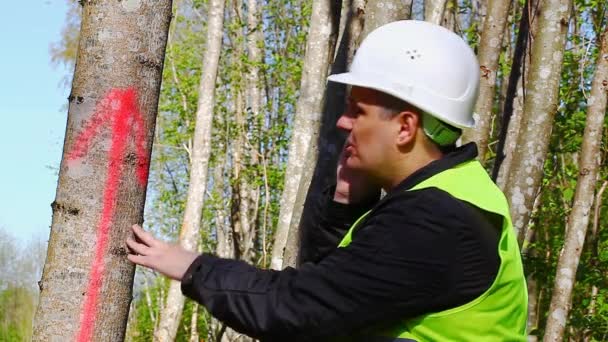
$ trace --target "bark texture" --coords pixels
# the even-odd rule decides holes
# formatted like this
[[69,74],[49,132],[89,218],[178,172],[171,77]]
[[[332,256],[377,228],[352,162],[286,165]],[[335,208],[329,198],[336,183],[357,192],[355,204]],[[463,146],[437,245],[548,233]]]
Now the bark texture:
[[[287,265],[295,265],[298,259],[299,247],[308,243],[306,227],[313,226],[311,210],[326,187],[334,183],[337,161],[344,142],[344,134],[337,129],[335,124],[339,116],[343,113],[346,94],[346,86],[338,83],[329,83],[326,88],[326,93],[322,119],[318,130],[317,137],[306,157],[309,166],[300,183],[300,188],[309,190],[299,192],[290,228],[286,253]],[[398,20],[408,19],[411,12],[412,1],[368,1],[366,5],[361,1],[345,1],[343,6],[349,6],[341,12],[347,13],[346,17],[341,18],[343,30],[341,34],[336,56],[331,66],[331,74],[344,72],[348,69],[357,47],[366,34],[383,25]]]
[[436,24],[442,24],[444,14],[446,6],[447,0],[424,0],[424,17],[426,21]]
[[394,21],[407,19],[410,17],[412,6],[412,0],[367,0],[365,6],[364,27],[363,34],[359,37],[363,39],[373,30],[383,25]]
[[34,325],[33,341],[120,341],[124,338],[132,292],[134,265],[127,261],[124,241],[132,224],[142,222],[149,160],[154,131],[165,49],[171,14],[171,1],[161,1],[83,2],[82,20],[77,62],[69,101],[68,118],[56,197],[52,205],[53,216],[47,257],[40,285],[41,293]]
[[492,119],[499,59],[502,47],[503,38],[511,5],[512,0],[494,0],[489,3],[488,10],[481,33],[478,51],[478,58],[480,66],[480,73],[481,77],[480,82],[479,96],[475,108],[476,128],[465,130],[463,134],[463,143],[474,141],[476,142],[479,150],[479,160],[483,163],[487,151]]
[[528,86],[524,103],[524,113],[521,124],[522,129],[518,137],[519,151],[513,158],[505,189],[505,194],[510,204],[514,228],[520,240],[529,220],[542,177],[544,161],[546,156],[553,120],[558,104],[558,89],[562,64],[565,39],[568,25],[571,2],[567,0],[547,0],[541,4],[537,35],[532,46]]
[[297,103],[292,135],[288,155],[284,188],[281,200],[281,207],[272,250],[271,263],[271,269],[283,269],[284,250],[286,245],[297,196],[299,191],[306,191],[307,187],[301,188],[301,179],[306,167],[313,167],[307,164],[307,155],[311,145],[318,138],[318,128],[321,117],[326,79],[329,67],[334,54],[335,42],[338,32],[338,24],[336,20],[336,5],[334,1],[314,1],[312,9],[310,31],[308,35],[299,98]]
[[[528,0],[523,4],[522,13],[522,17],[519,24],[519,29],[517,38],[513,53],[511,73],[509,77],[503,108],[495,160],[492,172],[492,177],[504,193],[508,175],[510,173],[513,156],[516,152],[517,142],[523,115],[525,94],[529,75],[530,55],[529,50],[534,41],[538,27],[538,0]],[[518,10],[518,6],[516,4],[513,9]]]
[[[203,72],[199,86],[199,96],[197,105],[196,122],[191,157],[190,176],[186,206],[182,226],[180,231],[179,242],[186,249],[196,251],[200,233],[200,225],[206,187],[209,159],[211,148],[210,144],[215,92],[215,85],[217,73],[222,40],[225,0],[210,0],[208,4],[207,38],[203,60]],[[174,341],[180,321],[185,299],[181,293],[180,282],[176,281],[171,281],[164,309],[161,313],[159,327],[154,337],[155,341]]]
[[605,29],[600,39],[601,43],[590,95],[587,102],[588,106],[586,124],[583,139],[579,165],[579,172],[572,210],[569,216],[564,245],[558,261],[554,287],[545,332],[544,341],[562,341],[571,302],[571,297],[580,257],[584,244],[597,182],[604,118],[607,106],[608,78],[608,29]]

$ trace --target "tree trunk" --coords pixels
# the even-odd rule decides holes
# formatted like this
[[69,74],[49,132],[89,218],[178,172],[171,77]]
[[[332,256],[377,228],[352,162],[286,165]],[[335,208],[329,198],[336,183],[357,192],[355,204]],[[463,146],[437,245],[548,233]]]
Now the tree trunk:
[[307,187],[301,188],[301,179],[305,167],[311,167],[307,162],[307,156],[311,143],[317,140],[319,123],[321,119],[324,92],[329,65],[333,56],[338,27],[335,1],[313,1],[310,29],[308,36],[300,90],[300,96],[297,102],[289,153],[285,176],[285,183],[281,200],[281,208],[271,256],[271,269],[283,269],[283,258],[294,210],[297,194],[301,191],[306,191]]
[[[203,71],[199,86],[199,96],[196,115],[196,123],[191,158],[190,180],[188,189],[187,202],[179,238],[179,243],[186,249],[196,251],[200,233],[200,224],[206,187],[209,157],[211,150],[210,144],[216,80],[223,30],[224,6],[224,0],[209,0],[208,7],[207,38],[205,52],[203,58]],[[164,309],[161,313],[159,328],[154,338],[157,341],[174,341],[179,325],[184,303],[184,298],[181,293],[180,282],[176,281],[171,281]]]
[[479,152],[479,160],[483,163],[487,151],[493,113],[492,112],[495,96],[495,92],[499,58],[502,46],[503,38],[511,5],[512,0],[494,0],[489,3],[488,10],[481,32],[481,36],[477,55],[479,61],[481,72],[479,95],[475,108],[475,112],[477,116],[476,128],[464,130],[462,142],[476,141]]
[[[249,103],[248,108],[249,115],[251,123],[249,131],[260,134],[263,120],[261,107],[263,101],[260,83],[260,66],[263,62],[261,47],[263,43],[263,36],[261,20],[261,13],[257,0],[247,0],[247,37],[246,42],[248,55],[246,92]],[[252,231],[252,239],[255,239],[258,233],[263,235],[262,239],[264,242],[267,234],[265,228],[260,232],[256,233],[259,229],[255,223],[257,216],[258,200],[260,191],[259,186],[254,186],[252,181],[247,181],[247,196],[250,200],[249,207],[250,211],[247,216],[250,220],[249,225],[255,227]],[[247,148],[250,159],[250,169],[255,170],[260,161],[258,156],[262,153],[258,150],[259,144],[256,140],[259,138],[255,138],[247,142]],[[266,247],[263,242],[262,248],[262,260],[266,261]]]
[[190,331],[190,336],[189,341],[192,342],[198,342],[199,340],[198,327],[198,304],[194,302],[193,306],[191,318]]
[[[327,187],[335,182],[335,176],[337,161],[344,142],[344,135],[336,128],[335,124],[339,116],[343,113],[346,94],[346,85],[330,82],[327,86],[322,120],[317,140],[313,141],[306,157],[308,165],[312,166],[304,174],[300,182],[300,189],[309,189],[299,193],[291,222],[286,257],[289,261],[287,265],[296,265],[298,258],[304,257],[299,254],[300,249],[307,250],[306,244],[309,243],[307,228],[314,226],[313,217],[311,211]],[[387,23],[408,18],[411,12],[412,1],[388,1],[368,1],[364,10],[360,7],[364,4],[360,1],[344,2],[350,6],[347,17],[341,19],[346,21],[336,56],[331,68],[331,74],[345,72],[349,66],[359,42],[363,39],[365,34]],[[364,20],[363,33],[361,29],[361,17],[363,13]]]
[[525,94],[530,67],[530,47],[533,43],[536,35],[538,24],[537,16],[538,8],[538,0],[528,0],[523,4],[522,15],[519,25],[519,30],[516,43],[513,52],[512,64],[507,87],[503,108],[495,160],[492,172],[492,179],[495,179],[500,189],[504,192],[508,176],[510,172],[513,156],[516,152],[517,140],[520,132],[520,128],[523,115]]
[[425,21],[427,21],[438,25],[442,23],[447,1],[448,0],[424,0],[424,15]]
[[528,334],[528,342],[535,342],[538,340],[538,336],[529,334],[533,331],[537,330],[539,317],[538,316],[539,298],[539,294],[538,283],[533,274],[532,276],[527,277],[526,282],[527,282],[528,298],[528,318],[527,323],[526,330]]
[[508,176],[505,188],[505,194],[510,204],[514,229],[520,241],[527,225],[540,184],[554,116],[557,109],[559,93],[558,89],[562,64],[566,32],[568,27],[569,15],[571,4],[570,0],[547,0],[542,3],[538,25],[538,32],[532,46],[528,88],[524,104],[524,115],[520,126],[524,129],[520,132],[517,145],[520,149],[519,153],[513,156],[511,171]]
[[370,32],[383,25],[394,21],[408,19],[411,14],[412,4],[413,0],[367,0],[365,7],[364,26],[363,33],[360,37],[359,44]]
[[119,341],[124,339],[132,291],[134,265],[127,261],[124,242],[132,224],[142,222],[150,152],[153,138],[165,49],[171,14],[171,0],[151,2],[83,2],[83,13],[77,63],[70,97],[64,149],[55,201],[52,205],[53,217],[48,252],[40,287],[42,292],[36,314],[33,341],[61,341],[66,340],[89,341]]
[[557,270],[545,333],[544,341],[555,341],[562,340],[571,302],[571,296],[580,256],[584,243],[596,186],[599,164],[598,156],[600,151],[604,118],[607,106],[608,76],[608,25],[600,38],[600,50],[591,89],[591,94],[587,101],[588,109],[579,165],[579,172],[574,200],[573,207],[568,219],[568,227],[564,242],[564,246],[558,261]]

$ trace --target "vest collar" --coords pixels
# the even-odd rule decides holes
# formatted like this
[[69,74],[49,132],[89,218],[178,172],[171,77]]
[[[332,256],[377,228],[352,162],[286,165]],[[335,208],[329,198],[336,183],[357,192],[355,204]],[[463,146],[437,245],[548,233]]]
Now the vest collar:
[[414,172],[398,184],[395,188],[390,191],[389,193],[407,191],[419,183],[439,173],[463,163],[471,160],[477,157],[478,153],[476,144],[472,142],[455,149],[447,153],[440,159],[434,161]]

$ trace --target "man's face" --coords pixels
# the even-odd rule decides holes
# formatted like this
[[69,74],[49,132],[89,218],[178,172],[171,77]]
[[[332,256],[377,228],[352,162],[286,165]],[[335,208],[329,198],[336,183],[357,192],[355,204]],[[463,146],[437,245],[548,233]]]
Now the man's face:
[[397,149],[395,142],[400,127],[396,119],[390,117],[385,108],[385,95],[375,90],[359,87],[353,87],[345,111],[337,121],[337,127],[348,133],[345,148],[346,167],[363,171],[373,176],[382,174],[384,168],[390,167],[391,157]]

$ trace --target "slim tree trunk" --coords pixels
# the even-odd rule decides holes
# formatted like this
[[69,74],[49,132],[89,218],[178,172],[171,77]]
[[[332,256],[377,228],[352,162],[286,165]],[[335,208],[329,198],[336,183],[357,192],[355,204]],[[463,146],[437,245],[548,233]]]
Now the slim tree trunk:
[[538,340],[538,336],[534,335],[530,335],[530,332],[538,328],[538,319],[539,319],[537,310],[539,305],[539,294],[538,283],[533,274],[526,279],[527,284],[528,296],[528,318],[527,322],[528,342],[535,342]]
[[513,50],[513,59],[504,102],[501,108],[503,108],[495,160],[492,172],[492,177],[504,193],[508,176],[510,172],[513,156],[516,152],[517,140],[520,132],[520,128],[523,115],[525,94],[530,67],[530,47],[534,41],[538,27],[538,0],[527,0],[523,5],[518,34],[515,46]]
[[[592,260],[597,260],[599,252],[598,247],[598,239],[599,229],[600,213],[602,202],[602,197],[603,193],[608,186],[608,180],[605,180],[596,195],[594,213],[593,217],[594,221],[593,222],[591,240],[589,245],[592,250]],[[588,308],[587,314],[592,317],[596,314],[597,298],[599,291],[598,287],[595,283],[591,288],[591,299]],[[591,340],[591,335],[593,332],[587,329],[584,334],[584,341],[587,342]]]
[[587,119],[583,139],[579,165],[579,172],[572,210],[568,219],[568,227],[563,248],[558,261],[554,287],[545,332],[544,341],[555,341],[562,340],[571,302],[571,296],[581,252],[583,248],[596,186],[599,166],[598,156],[600,151],[604,118],[607,106],[608,78],[608,25],[601,36],[600,50],[591,89],[591,94],[588,100]]
[[536,38],[532,46],[528,88],[524,104],[524,114],[521,124],[522,129],[518,138],[519,153],[513,156],[511,171],[508,176],[505,188],[505,194],[510,204],[514,228],[520,241],[527,225],[540,184],[554,116],[557,109],[559,93],[558,89],[562,64],[565,40],[568,24],[571,4],[570,0],[547,0],[542,3]]
[[310,29],[308,36],[300,90],[300,96],[296,105],[296,110],[286,169],[284,190],[281,199],[281,207],[272,251],[271,268],[280,270],[283,266],[283,257],[298,192],[308,190],[300,186],[305,167],[309,167],[306,157],[311,143],[317,139],[319,123],[321,119],[324,92],[328,70],[334,51],[338,28],[335,1],[324,0],[313,2]]
[[370,32],[383,25],[394,21],[407,19],[411,16],[412,0],[367,0],[365,7],[364,26],[363,33],[360,37],[361,39],[358,43],[370,33]]
[[[247,0],[247,36],[246,43],[248,55],[246,92],[248,100],[248,107],[249,117],[251,122],[249,131],[259,134],[261,129],[263,120],[261,107],[263,100],[260,84],[260,66],[263,62],[262,57],[263,31],[262,33],[261,12],[257,0]],[[259,186],[254,186],[252,181],[248,181],[247,184],[248,197],[250,202],[248,207],[250,211],[247,216],[250,221],[248,225],[255,227],[252,231],[252,239],[256,239],[258,233],[263,235],[262,242],[267,234],[265,229],[260,230],[256,223],[258,205],[260,190]],[[247,142],[247,148],[250,159],[250,170],[255,170],[260,162],[259,157],[260,153],[258,139],[257,137]],[[263,243],[262,248],[262,255],[264,261],[266,258],[266,247]]]
[[[335,126],[337,120],[344,110],[346,91],[346,85],[329,82],[326,89],[326,101],[324,105],[322,120],[317,140],[312,142],[312,147],[306,156],[309,167],[300,181],[300,188],[309,191],[301,191],[298,196],[290,228],[286,258],[289,259],[288,265],[295,265],[303,255],[299,254],[300,249],[307,250],[306,245],[309,241],[307,227],[313,226],[311,211],[319,199],[324,189],[335,181],[336,164],[344,142],[343,137]],[[342,18],[345,23],[337,53],[331,67],[331,74],[345,72],[349,66],[359,42],[363,39],[364,35],[387,23],[408,18],[411,12],[412,1],[388,1],[368,1],[364,10],[360,7],[364,4],[360,1],[344,2],[350,6],[347,18]],[[361,19],[362,15],[364,20],[363,31],[361,31]]]
[[465,130],[463,136],[463,142],[476,141],[479,152],[479,160],[483,162],[485,159],[491,127],[492,118],[499,59],[508,16],[512,1],[510,0],[494,0],[489,3],[488,10],[481,33],[481,37],[477,54],[481,71],[481,79],[478,99],[475,108],[475,112],[477,116],[476,128]]
[[216,193],[220,199],[220,203],[217,204],[215,217],[216,235],[217,242],[216,247],[216,253],[219,257],[226,258],[234,258],[235,256],[232,239],[233,238],[231,230],[227,222],[226,206],[223,200],[223,193],[225,185],[223,172],[226,155],[222,155],[222,162],[218,162],[214,170],[214,188],[216,189]]
[[438,25],[442,23],[447,1],[448,0],[424,0],[424,15],[425,21],[427,21]]
[[[210,0],[208,4],[207,38],[205,52],[203,58],[203,73],[201,77],[199,88],[199,96],[196,115],[196,123],[191,158],[190,178],[185,212],[178,242],[185,248],[193,251],[197,251],[197,243],[199,238],[201,217],[206,187],[209,158],[211,150],[210,144],[216,80],[223,30],[224,6],[224,0]],[[155,341],[174,341],[179,325],[184,303],[184,298],[181,293],[180,282],[176,281],[171,281],[164,310],[162,311],[158,330],[154,337]]]
[[199,340],[198,327],[198,305],[199,304],[195,303],[193,305],[191,318],[190,331],[190,336],[189,341],[192,342],[198,342]]
[[171,14],[171,0],[152,2],[83,2],[83,13],[77,62],[69,103],[67,128],[56,196],[52,205],[53,215],[48,252],[40,287],[41,293],[34,326],[33,341],[119,341],[124,339],[132,291],[134,265],[126,261],[124,241],[132,224],[142,222],[149,161],[154,131],[165,49]]

